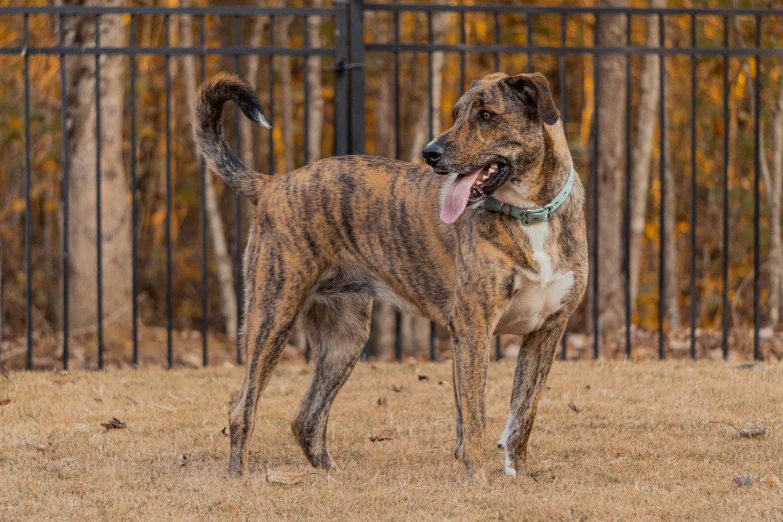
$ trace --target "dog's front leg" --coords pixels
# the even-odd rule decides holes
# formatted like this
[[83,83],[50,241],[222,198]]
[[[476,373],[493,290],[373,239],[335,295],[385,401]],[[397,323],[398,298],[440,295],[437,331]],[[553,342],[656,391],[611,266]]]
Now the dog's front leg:
[[457,430],[457,441],[455,457],[463,459],[470,482],[486,483],[483,461],[486,419],[485,408],[485,388],[492,333],[511,295],[504,288],[513,288],[513,275],[499,274],[481,281],[473,281],[457,290],[453,309],[448,323],[452,339]]
[[514,380],[510,409],[506,427],[498,446],[505,450],[505,473],[511,476],[525,469],[527,445],[533,425],[540,397],[552,365],[557,346],[565,328],[568,316],[562,313],[549,317],[541,328],[525,336],[519,354]]

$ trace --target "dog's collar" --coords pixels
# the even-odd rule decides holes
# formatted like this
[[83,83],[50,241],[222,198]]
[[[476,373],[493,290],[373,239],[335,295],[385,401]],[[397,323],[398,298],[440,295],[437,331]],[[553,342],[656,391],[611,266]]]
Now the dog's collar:
[[575,176],[575,172],[572,161],[569,174],[563,187],[550,203],[541,208],[535,209],[527,209],[510,205],[502,202],[492,196],[480,204],[482,208],[516,218],[521,221],[523,225],[530,225],[549,221],[552,217],[553,213],[562,205],[569,195],[573,186]]

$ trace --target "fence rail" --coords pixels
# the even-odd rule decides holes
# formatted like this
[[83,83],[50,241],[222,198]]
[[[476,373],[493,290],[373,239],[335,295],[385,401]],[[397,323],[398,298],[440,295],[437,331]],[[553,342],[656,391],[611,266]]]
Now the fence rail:
[[[78,218],[68,206],[69,176],[66,63],[71,56],[95,56],[96,78],[100,75],[101,55],[120,55],[129,57],[130,181],[132,220],[132,362],[139,364],[138,220],[137,123],[136,100],[139,75],[136,58],[147,55],[165,59],[165,225],[167,360],[170,368],[174,363],[172,290],[172,214],[171,57],[194,56],[200,59],[201,81],[205,78],[207,56],[235,57],[235,71],[241,74],[240,57],[258,55],[270,57],[268,102],[271,124],[275,114],[275,57],[327,57],[334,61],[333,99],[334,154],[363,153],[366,145],[367,60],[393,54],[395,154],[401,159],[401,54],[424,53],[428,59],[427,69],[429,138],[433,139],[433,54],[450,52],[460,56],[459,85],[466,88],[466,55],[493,57],[495,70],[500,69],[502,55],[526,55],[528,72],[535,56],[554,56],[558,62],[559,104],[564,122],[568,123],[567,56],[583,55],[593,57],[593,107],[601,107],[599,61],[606,55],[625,55],[625,92],[623,213],[625,224],[617,230],[623,239],[625,353],[631,357],[633,347],[631,293],[627,275],[630,269],[631,162],[631,61],[634,56],[659,55],[659,121],[666,119],[666,57],[690,57],[690,227],[689,236],[690,356],[696,358],[696,334],[699,297],[696,283],[697,209],[696,119],[697,115],[697,65],[700,59],[722,59],[722,124],[726,130],[729,120],[729,58],[747,57],[754,58],[753,123],[753,355],[760,360],[760,184],[760,120],[762,83],[760,64],[762,57],[783,57],[783,48],[762,45],[763,21],[783,16],[782,9],[541,7],[537,6],[365,4],[360,0],[342,0],[327,8],[215,7],[0,7],[0,18],[23,17],[23,37],[19,44],[0,47],[0,56],[23,60],[24,93],[25,215],[24,219],[27,368],[33,368],[32,272],[34,268],[31,253],[33,242],[31,195],[32,165],[30,56],[59,56],[62,147],[60,165],[62,172],[63,367],[69,366],[69,220]],[[729,132],[723,131],[721,176],[722,289],[721,344],[724,358],[729,352],[729,257],[731,230],[729,219]],[[269,41],[260,46],[242,45],[242,20],[258,17],[303,17],[304,46],[275,46],[274,23],[270,24]],[[96,138],[97,265],[97,338],[98,368],[104,365],[102,296],[101,193],[101,140]],[[208,275],[205,169],[201,161],[201,227],[202,363],[208,364]],[[666,236],[666,200],[662,196],[659,216],[658,357],[666,357],[665,286]],[[130,17],[128,45],[102,47],[100,40],[101,16],[122,15]],[[94,17],[96,40],[94,46],[65,45],[65,19],[72,17]],[[191,16],[200,21],[199,45],[170,46],[171,17]],[[468,43],[465,27],[466,15],[492,15],[496,29],[493,43]],[[142,46],[137,43],[137,18],[144,16],[164,17],[165,45]],[[600,20],[606,15],[623,15],[627,21],[626,46],[601,46]],[[461,26],[459,43],[437,43],[433,37],[433,17],[439,13],[458,13]],[[233,45],[206,46],[205,18],[215,16],[233,20]],[[659,17],[658,45],[653,47],[634,45],[631,33],[632,20],[652,16]],[[591,326],[595,358],[600,355],[602,335],[599,300],[601,281],[596,270],[591,269]],[[401,42],[399,16],[412,12],[426,16],[427,42]],[[534,43],[532,35],[537,16],[560,17],[561,40],[559,45]],[[500,14],[525,15],[525,43],[500,43]],[[56,20],[57,45],[39,45],[30,38],[30,17],[49,16]],[[568,45],[566,30],[569,17],[593,17],[592,44]],[[334,45],[310,46],[306,21],[313,16],[324,17],[334,30]],[[394,33],[392,42],[376,42],[365,26],[367,17],[380,13],[392,16]],[[689,45],[668,45],[665,22],[670,17],[687,17],[691,29]],[[738,17],[755,23],[755,40],[752,47],[730,45],[729,27]],[[241,256],[242,218],[240,202],[236,197],[235,264],[238,324],[241,320]],[[701,45],[696,28],[699,20],[710,16],[722,19],[723,36],[711,46]],[[592,138],[588,180],[591,208],[598,208],[598,138]],[[592,266],[600,263],[599,212],[590,212]],[[665,189],[665,149],[671,145],[661,124],[658,167],[661,195]],[[101,137],[101,84],[95,81],[95,137]],[[399,361],[403,355],[401,317],[397,316],[395,353]],[[274,171],[275,135],[269,134],[270,170]],[[311,96],[304,84],[304,112],[306,120]],[[430,335],[430,357],[436,358],[434,325]],[[599,111],[595,109],[591,126],[600,131]],[[236,151],[241,149],[238,117],[236,121]],[[564,335],[561,357],[567,358],[567,340]],[[309,162],[306,131],[304,161]],[[497,358],[503,356],[498,339]],[[238,342],[236,360],[242,362]]]

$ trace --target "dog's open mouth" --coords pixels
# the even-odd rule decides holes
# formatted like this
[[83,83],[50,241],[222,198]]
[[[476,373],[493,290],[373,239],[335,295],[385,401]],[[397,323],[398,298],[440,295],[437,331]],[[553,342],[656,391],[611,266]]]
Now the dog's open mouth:
[[455,222],[467,206],[475,204],[486,198],[505,183],[510,171],[509,166],[505,161],[497,160],[472,173],[458,175],[447,189],[440,216],[442,221],[449,224]]

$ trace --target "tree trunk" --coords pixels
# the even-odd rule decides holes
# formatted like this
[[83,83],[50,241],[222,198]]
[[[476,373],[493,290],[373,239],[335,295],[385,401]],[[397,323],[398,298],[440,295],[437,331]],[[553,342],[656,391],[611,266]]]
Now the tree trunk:
[[[410,352],[417,353],[427,350],[429,346],[430,323],[427,319],[411,316],[404,316],[402,326],[402,334],[405,341],[405,346]],[[445,58],[444,52],[434,52],[431,59],[432,89],[432,130],[434,137],[440,133],[441,119],[442,75]],[[415,133],[411,146],[409,159],[413,164],[422,161],[421,151],[430,139],[429,114],[428,105],[430,92],[423,100],[418,112],[419,116],[417,121]],[[433,15],[433,40],[436,44],[442,41],[449,25],[450,13],[439,12]],[[439,0],[440,4],[445,3]]]
[[[375,109],[375,125],[374,154],[385,157],[394,158],[396,149],[393,113],[394,109],[393,86],[393,69],[384,69],[378,72],[379,87]],[[395,339],[396,311],[395,307],[388,303],[377,301],[374,304],[370,344],[370,354],[382,360],[391,358],[394,350]],[[384,43],[389,43],[393,37],[392,26],[388,24],[384,24],[378,28],[380,40]]]
[[[227,335],[235,336],[237,332],[237,316],[235,287],[231,259],[228,249],[222,217],[218,205],[218,200],[214,187],[213,176],[211,172],[207,172],[205,177],[206,209],[209,229],[212,240],[212,246],[216,262],[221,302],[221,312]],[[186,86],[186,99],[188,107],[192,107],[195,99],[196,89],[195,56],[185,55],[183,59],[183,68]],[[182,16],[182,46],[192,46],[192,28],[191,15]],[[200,161],[200,155],[194,146],[195,161]],[[184,8],[190,4],[190,0],[182,0],[181,4]]]
[[[644,55],[640,84],[640,92],[636,119],[636,140],[632,152],[632,176],[630,264],[630,273],[627,280],[631,286],[631,301],[632,313],[636,310],[641,264],[642,241],[646,221],[650,184],[653,137],[656,124],[659,99],[659,59],[657,55]],[[658,16],[650,16],[647,20],[646,47],[655,47],[659,46],[658,23]],[[665,7],[665,0],[651,0],[650,7]]]
[[[308,162],[314,162],[321,158],[321,149],[324,114],[324,100],[322,90],[322,58],[316,55],[308,57],[306,80],[309,90],[308,127],[305,131],[308,138]],[[309,34],[310,44],[313,48],[321,47],[321,16],[311,16],[308,20],[307,30]],[[318,8],[323,6],[323,0],[312,0],[312,6]]]
[[[591,139],[598,139],[598,157],[591,160],[598,161],[598,189],[599,201],[598,208],[591,208],[590,212],[598,212],[599,222],[598,232],[600,256],[600,266],[591,260],[592,270],[597,270],[600,280],[598,300],[600,314],[599,318],[602,331],[607,334],[623,323],[623,300],[621,271],[622,263],[621,235],[617,225],[622,222],[621,190],[624,167],[624,155],[623,144],[625,113],[625,57],[618,55],[601,55],[599,67],[600,82],[599,91],[600,102],[598,107],[599,125]],[[600,15],[599,43],[603,46],[624,46],[627,20],[625,15]],[[620,0],[601,0],[600,6],[627,6],[627,2]]]
[[[676,232],[676,212],[675,183],[672,159],[671,121],[668,110],[664,117],[663,128],[667,141],[664,148],[664,156],[665,166],[664,175],[666,179],[666,189],[662,196],[665,200],[666,212],[664,216],[666,235],[663,239],[667,255],[664,261],[665,285],[665,295],[659,297],[665,300],[666,308],[666,316],[669,320],[669,330],[677,330],[680,325],[679,317],[678,290],[678,275],[677,268],[678,258]],[[664,97],[668,99],[669,86],[666,82]]]
[[[287,172],[295,170],[294,151],[295,153],[294,138],[294,111],[292,93],[292,81],[291,60],[290,56],[279,56],[280,64],[281,100],[282,112],[281,127],[283,142],[283,154],[284,164],[278,170],[281,172]],[[289,32],[290,26],[292,22],[292,18],[287,16],[278,17],[278,26],[275,32],[279,37],[279,46],[288,48],[290,39]],[[284,5],[285,1],[280,4]]]
[[770,273],[770,312],[769,323],[773,326],[783,322],[783,81],[781,81],[773,120],[772,137],[773,160],[771,172],[767,169],[768,174],[765,180],[769,211],[770,227],[770,251],[768,264]]
[[[100,58],[101,64],[100,84],[101,88],[101,163],[97,165],[96,156],[95,57],[90,55],[71,55],[67,61],[67,96],[68,142],[70,162],[69,207],[79,213],[69,221],[70,247],[70,324],[73,331],[88,331],[94,329],[97,319],[97,247],[96,176],[101,172],[101,212],[103,320],[110,323],[128,317],[131,306],[131,217],[128,185],[124,169],[122,144],[123,112],[123,82],[126,63],[124,57],[104,55]],[[93,16],[67,17],[66,45],[89,48],[95,45],[95,20]],[[100,21],[100,44],[107,47],[121,47],[125,45],[125,29],[120,15],[103,15]],[[63,4],[69,6],[124,6],[124,0],[65,0]]]

